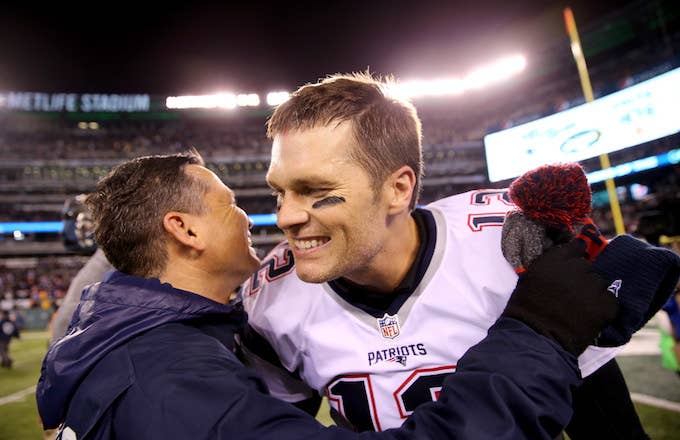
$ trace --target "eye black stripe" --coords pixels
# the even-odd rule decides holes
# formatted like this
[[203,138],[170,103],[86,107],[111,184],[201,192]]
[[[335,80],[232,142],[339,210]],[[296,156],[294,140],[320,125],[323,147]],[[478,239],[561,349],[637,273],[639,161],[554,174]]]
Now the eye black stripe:
[[327,206],[335,205],[336,204],[343,203],[346,201],[343,197],[337,196],[329,196],[314,203],[311,207],[315,209]]

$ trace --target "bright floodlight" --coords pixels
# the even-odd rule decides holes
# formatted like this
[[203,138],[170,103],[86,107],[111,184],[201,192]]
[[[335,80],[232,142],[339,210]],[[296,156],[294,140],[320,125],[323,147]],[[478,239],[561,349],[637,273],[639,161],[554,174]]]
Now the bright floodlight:
[[222,94],[185,96],[172,96],[166,98],[166,108],[172,109],[206,108],[207,109],[213,108],[232,109],[239,107],[255,107],[260,105],[260,96],[254,93],[248,94],[240,94],[236,95],[231,93],[220,93]]
[[255,107],[260,105],[260,99],[258,95],[254,93],[250,94],[239,94],[237,97],[237,105],[240,107]]
[[526,59],[522,56],[515,56],[502,59],[495,63],[475,70],[465,77],[463,81],[466,85],[466,89],[480,88],[496,82],[504,80],[522,71],[526,66]]
[[268,105],[272,106],[276,106],[288,100],[290,96],[290,93],[285,91],[279,91],[275,92],[268,92],[266,100]]
[[[526,67],[527,61],[522,55],[503,58],[492,64],[474,70],[462,78],[448,78],[426,81],[422,80],[399,82],[386,87],[385,92],[392,95],[407,98],[430,96],[459,95],[468,90],[481,88],[496,82],[502,81],[522,71]],[[255,107],[260,105],[260,97],[256,94],[243,94],[222,93],[222,94],[186,96],[172,96],[166,98],[166,105],[167,109],[212,108],[233,109],[237,107]],[[266,94],[266,103],[270,106],[276,106],[290,99],[290,93],[286,91],[273,91]]]
[[237,106],[237,99],[236,95],[229,93],[224,93],[220,94],[187,96],[166,97],[166,107],[170,109],[206,108],[217,108],[232,109]]
[[395,84],[388,89],[387,92],[394,95],[412,98],[424,96],[432,96],[455,95],[461,94],[468,90],[481,88],[496,82],[504,80],[522,71],[526,66],[526,59],[522,56],[518,55],[501,59],[494,63],[472,71],[462,79],[443,79],[428,81],[406,81]]

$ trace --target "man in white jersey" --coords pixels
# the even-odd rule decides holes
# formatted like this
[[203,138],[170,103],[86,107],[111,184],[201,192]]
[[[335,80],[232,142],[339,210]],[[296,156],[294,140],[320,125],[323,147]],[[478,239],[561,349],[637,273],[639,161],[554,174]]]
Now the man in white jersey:
[[[245,337],[245,350],[252,363],[267,379],[272,394],[314,413],[321,395],[327,396],[335,420],[358,430],[382,430],[400,425],[420,404],[437,399],[444,376],[455,372],[458,359],[483,337],[502,312],[518,278],[501,253],[501,228],[506,213],[512,206],[504,190],[472,191],[416,208],[422,177],[421,125],[413,105],[387,94],[383,85],[367,75],[343,75],[300,88],[288,101],[278,107],[269,121],[268,135],[274,141],[267,179],[277,198],[277,224],[286,234],[287,241],[276,247],[241,291],[251,330]],[[626,416],[626,431],[644,434],[622,379],[613,385],[624,400],[616,403],[617,414],[599,413],[598,419]],[[578,359],[584,377],[611,361],[618,350],[591,347]]]

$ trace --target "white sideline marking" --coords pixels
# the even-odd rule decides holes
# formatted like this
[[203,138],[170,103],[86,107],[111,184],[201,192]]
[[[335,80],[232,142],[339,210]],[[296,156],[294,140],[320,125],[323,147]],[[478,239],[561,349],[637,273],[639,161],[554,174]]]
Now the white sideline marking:
[[10,403],[22,401],[25,397],[35,392],[36,386],[34,385],[25,389],[3,397],[0,397],[0,406]]
[[50,337],[49,336],[48,332],[44,331],[34,332],[36,331],[24,331],[22,332],[21,333],[21,339],[30,340],[48,339]]
[[658,330],[654,329],[643,328],[634,334],[630,342],[623,346],[623,349],[616,356],[624,356],[657,355],[661,354],[660,346],[660,334]]
[[638,393],[630,393],[631,397],[633,401],[664,409],[670,410],[671,411],[680,412],[680,403],[676,402],[670,401],[663,399]]

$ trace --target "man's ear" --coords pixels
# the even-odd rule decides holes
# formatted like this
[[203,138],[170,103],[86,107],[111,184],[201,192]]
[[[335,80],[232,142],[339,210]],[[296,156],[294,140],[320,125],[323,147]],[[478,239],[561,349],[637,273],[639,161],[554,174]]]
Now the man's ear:
[[164,215],[163,220],[164,229],[178,242],[193,249],[201,251],[205,249],[206,244],[202,237],[197,234],[197,230],[195,222],[195,217],[189,214],[174,211],[170,211]]
[[389,185],[388,192],[388,196],[390,197],[389,212],[391,214],[395,214],[408,209],[410,204],[412,195],[415,187],[416,181],[415,173],[411,167],[405,165],[392,173],[387,180]]

